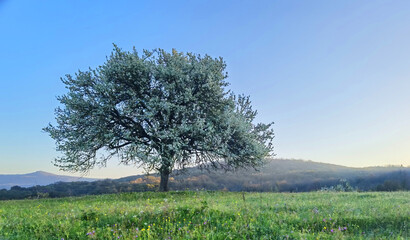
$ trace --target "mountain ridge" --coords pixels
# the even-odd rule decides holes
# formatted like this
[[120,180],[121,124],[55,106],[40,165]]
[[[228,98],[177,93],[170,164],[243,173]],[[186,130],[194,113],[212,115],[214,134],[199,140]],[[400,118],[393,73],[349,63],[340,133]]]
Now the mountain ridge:
[[[235,172],[210,171],[212,172],[203,171],[195,167],[188,168],[183,173],[179,170],[175,170],[170,177],[182,181],[191,177],[198,177],[207,175],[208,177],[215,178],[223,183],[225,177],[242,178],[244,184],[251,182],[255,182],[254,176],[259,178],[258,182],[283,182],[283,179],[292,179],[292,184],[297,184],[309,181],[316,181],[324,178],[337,180],[338,179],[357,179],[361,177],[370,177],[375,174],[381,174],[401,170],[410,171],[410,167],[396,166],[387,166],[383,167],[379,166],[358,168],[356,167],[350,167],[328,163],[315,162],[310,160],[288,159],[266,159],[267,163],[257,171],[252,169],[244,170],[239,170]],[[9,189],[14,186],[26,187],[30,187],[38,185],[42,186],[52,184],[58,182],[77,182],[82,181],[89,182],[98,181],[103,179],[76,177],[63,175],[59,175],[40,170],[31,173],[23,174],[0,174],[0,189]],[[148,174],[140,174],[114,179],[106,179],[118,182],[131,182],[137,179],[146,177]],[[154,173],[149,175],[154,176],[158,175]]]
[[22,174],[0,174],[0,189],[9,189],[14,186],[25,187],[30,187],[38,185],[42,186],[52,184],[58,182],[63,182],[86,181],[95,181],[100,179],[79,177],[63,175],[59,175],[40,170],[34,172]]

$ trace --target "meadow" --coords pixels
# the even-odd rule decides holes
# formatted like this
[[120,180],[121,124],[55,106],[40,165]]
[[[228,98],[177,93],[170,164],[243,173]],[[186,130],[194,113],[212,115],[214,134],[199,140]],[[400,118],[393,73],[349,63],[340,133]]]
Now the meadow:
[[161,193],[157,192],[146,192],[50,199],[43,199],[0,201],[0,239],[170,239],[409,239],[410,192],[361,193],[355,192],[348,193],[324,192],[296,193],[246,193],[194,191]]

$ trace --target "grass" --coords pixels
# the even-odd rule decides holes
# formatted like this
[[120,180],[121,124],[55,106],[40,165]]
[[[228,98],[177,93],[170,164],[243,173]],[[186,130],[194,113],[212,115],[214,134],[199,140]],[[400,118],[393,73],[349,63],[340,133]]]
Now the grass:
[[55,199],[0,201],[0,239],[173,239],[409,239],[410,192],[378,193],[325,193],[321,192],[303,193],[242,193],[220,192],[173,192],[165,193],[145,192]]

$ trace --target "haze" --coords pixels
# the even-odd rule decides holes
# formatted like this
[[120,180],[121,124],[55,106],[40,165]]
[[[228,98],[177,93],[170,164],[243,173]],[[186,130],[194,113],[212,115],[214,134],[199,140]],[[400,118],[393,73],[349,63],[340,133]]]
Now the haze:
[[[410,1],[188,1],[93,1],[0,1],[0,103],[0,174],[25,173],[39,170],[62,174],[51,162],[58,154],[51,138],[40,130],[50,122],[54,122],[54,109],[59,105],[55,97],[66,92],[59,77],[102,64],[113,48],[112,42],[129,51],[134,45],[137,50],[159,48],[204,54],[223,57],[227,63],[230,87],[234,92],[250,95],[255,109],[259,112],[258,121],[267,122],[275,121],[275,157],[303,159],[355,167],[393,165],[410,165],[410,80]],[[107,168],[92,170],[88,177],[120,177],[142,172],[131,166],[121,166],[113,159]]]

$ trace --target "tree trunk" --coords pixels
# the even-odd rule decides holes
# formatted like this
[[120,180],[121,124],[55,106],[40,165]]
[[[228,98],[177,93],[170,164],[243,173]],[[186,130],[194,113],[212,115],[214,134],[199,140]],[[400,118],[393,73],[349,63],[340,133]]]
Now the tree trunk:
[[169,191],[168,184],[169,177],[170,171],[167,169],[165,169],[160,172],[161,176],[160,184],[159,189],[160,192],[165,192]]

